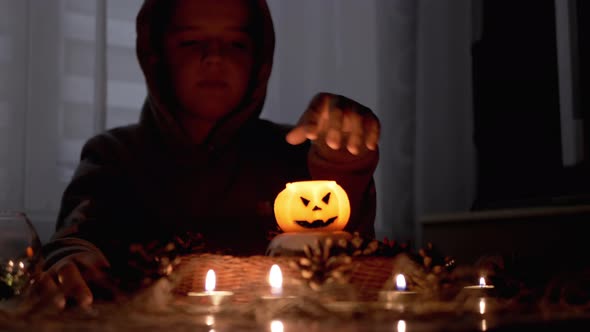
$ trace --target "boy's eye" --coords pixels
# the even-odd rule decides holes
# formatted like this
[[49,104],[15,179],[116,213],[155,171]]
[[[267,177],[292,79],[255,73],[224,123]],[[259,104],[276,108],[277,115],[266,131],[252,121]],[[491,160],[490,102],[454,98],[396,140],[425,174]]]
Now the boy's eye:
[[182,47],[195,46],[201,45],[202,43],[202,41],[198,40],[184,40],[186,41],[182,41],[178,44]]
[[238,49],[243,50],[247,48],[247,47],[246,43],[235,41],[231,43],[232,47]]

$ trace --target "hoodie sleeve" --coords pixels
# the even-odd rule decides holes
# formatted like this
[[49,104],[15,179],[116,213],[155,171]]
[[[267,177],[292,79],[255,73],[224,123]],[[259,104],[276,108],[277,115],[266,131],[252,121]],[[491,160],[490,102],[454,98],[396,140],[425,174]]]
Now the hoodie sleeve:
[[111,143],[115,140],[107,132],[88,141],[82,149],[81,160],[71,181],[63,195],[55,233],[43,249],[45,258],[44,269],[48,268],[59,260],[69,255],[85,251],[91,251],[103,256],[103,243],[109,239],[109,247],[116,243],[113,239],[113,234],[116,233],[114,211],[121,212],[125,210],[121,203],[125,195],[124,177],[122,173],[122,168],[117,166],[120,162]]
[[318,140],[316,143],[312,144],[308,154],[308,168],[313,179],[334,179],[348,194],[351,206],[351,216],[348,224],[346,228],[347,231],[357,231],[364,236],[373,238],[375,236],[374,223],[376,212],[376,193],[373,175],[377,165],[379,157],[378,151],[372,151],[366,150],[357,156],[350,154],[344,147],[339,150],[333,150],[326,145],[322,140]]

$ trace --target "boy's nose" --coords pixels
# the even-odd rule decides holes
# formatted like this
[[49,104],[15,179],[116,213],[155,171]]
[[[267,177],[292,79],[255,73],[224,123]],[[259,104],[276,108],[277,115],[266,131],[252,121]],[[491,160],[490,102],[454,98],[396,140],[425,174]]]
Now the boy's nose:
[[208,43],[203,53],[203,61],[209,62],[213,63],[220,60],[222,58],[223,54],[223,49],[220,43],[213,41]]

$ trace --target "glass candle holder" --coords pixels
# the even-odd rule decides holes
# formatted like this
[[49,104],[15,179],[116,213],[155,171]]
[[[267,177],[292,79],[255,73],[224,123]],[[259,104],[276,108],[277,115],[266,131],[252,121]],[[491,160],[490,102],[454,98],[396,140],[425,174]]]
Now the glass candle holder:
[[35,229],[25,214],[21,212],[9,211],[0,211],[0,299],[7,299],[22,294],[31,283],[34,277],[40,272],[41,262],[41,243]]

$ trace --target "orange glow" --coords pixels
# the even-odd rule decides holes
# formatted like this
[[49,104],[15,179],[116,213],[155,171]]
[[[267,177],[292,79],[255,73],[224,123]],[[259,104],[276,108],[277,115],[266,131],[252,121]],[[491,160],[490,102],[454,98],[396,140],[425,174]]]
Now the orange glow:
[[281,229],[285,232],[335,231],[342,231],[346,226],[350,216],[350,205],[348,197],[344,190],[335,181],[305,181],[288,183],[285,189],[278,194],[274,203],[274,211],[277,222]]

